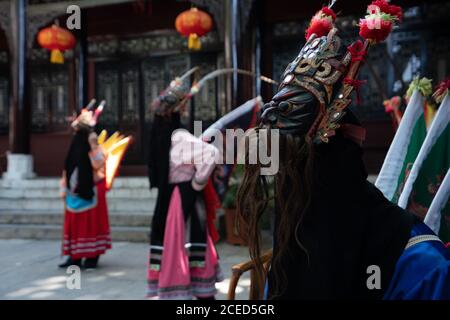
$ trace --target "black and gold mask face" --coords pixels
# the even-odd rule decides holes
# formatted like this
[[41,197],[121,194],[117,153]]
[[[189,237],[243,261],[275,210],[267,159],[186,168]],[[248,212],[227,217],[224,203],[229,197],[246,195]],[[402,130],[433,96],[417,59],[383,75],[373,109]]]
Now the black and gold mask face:
[[332,29],[327,36],[317,38],[313,36],[309,39],[296,58],[287,67],[283,74],[282,83],[270,103],[266,104],[263,109],[261,119],[262,123],[273,128],[279,129],[281,134],[312,135],[331,102],[335,99],[342,86],[341,78],[345,75],[352,57],[345,47],[341,45],[341,41],[336,35],[336,29]]
[[273,128],[279,129],[284,134],[291,134],[300,135],[307,134],[308,130],[312,125],[317,117],[319,109],[319,103],[312,93],[303,88],[290,85],[286,85],[273,97],[271,102],[266,104],[263,108],[261,118],[263,123]]

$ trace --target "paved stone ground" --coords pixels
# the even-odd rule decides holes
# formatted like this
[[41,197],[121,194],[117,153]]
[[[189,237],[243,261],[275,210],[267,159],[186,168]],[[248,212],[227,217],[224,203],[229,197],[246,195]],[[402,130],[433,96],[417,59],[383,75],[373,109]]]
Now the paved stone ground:
[[[57,268],[57,264],[63,260],[59,257],[60,241],[47,241],[12,239],[10,240],[0,240],[0,300],[11,299],[115,299],[123,300],[134,299],[145,299],[146,287],[146,263],[149,245],[142,243],[114,242],[113,249],[101,258],[98,269],[94,270],[82,271],[80,290],[69,290],[66,286],[67,275],[63,269]],[[247,247],[232,246],[221,241],[217,246],[221,261],[221,266],[226,277],[224,281],[217,284],[218,294],[216,299],[226,299],[232,265],[248,260],[248,252]],[[248,299],[248,294],[250,282],[248,275],[243,275],[236,290],[236,299]]]

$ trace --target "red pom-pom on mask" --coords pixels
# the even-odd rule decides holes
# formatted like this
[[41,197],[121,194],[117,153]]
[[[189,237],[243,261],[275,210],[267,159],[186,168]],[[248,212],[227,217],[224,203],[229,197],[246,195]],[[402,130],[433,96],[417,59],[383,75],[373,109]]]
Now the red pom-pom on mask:
[[327,7],[324,7],[316,13],[311,20],[310,24],[306,32],[305,37],[307,41],[310,38],[313,33],[318,37],[326,36],[329,32],[334,26],[334,22],[336,18],[334,11]]
[[329,20],[325,19],[319,19],[321,20],[316,20],[312,21],[309,27],[306,32],[305,38],[308,40],[312,34],[314,34],[318,37],[326,36],[333,27],[333,25]]
[[386,20],[379,20],[368,18],[360,20],[360,30],[359,35],[365,39],[367,39],[375,43],[379,43],[385,40],[389,35],[392,30],[393,26],[393,22]]
[[364,19],[360,20],[360,36],[374,43],[378,43],[384,41],[389,35],[392,30],[395,23],[401,20],[403,16],[402,9],[397,6],[391,5],[385,0],[374,0],[368,7],[368,14]]
[[393,5],[391,5],[385,0],[376,0],[371,3],[372,6],[375,6],[379,8],[380,12],[388,14],[394,17],[396,17],[397,20],[402,21],[403,16],[403,12],[401,7]]
[[325,6],[326,7],[324,7],[320,10],[324,16],[325,15],[328,16],[332,18],[333,22],[336,20],[336,16],[335,12],[331,9]]

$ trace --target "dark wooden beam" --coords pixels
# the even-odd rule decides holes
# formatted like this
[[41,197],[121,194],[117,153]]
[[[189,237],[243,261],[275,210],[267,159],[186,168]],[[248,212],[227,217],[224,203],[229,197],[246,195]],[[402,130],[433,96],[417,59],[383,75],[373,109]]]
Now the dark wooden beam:
[[[300,19],[310,19],[322,6],[327,4],[330,1],[303,1],[281,0],[266,0],[264,7],[264,18],[266,23],[274,23],[286,21],[290,21]],[[335,12],[339,13],[343,16],[350,15],[364,16],[368,5],[373,1],[371,0],[346,0],[344,1],[337,1],[333,8]],[[448,1],[449,0],[391,0],[392,4],[400,6],[404,9],[424,4],[441,3]]]
[[95,62],[93,61],[88,61],[88,100],[94,99],[96,94],[96,90],[95,83],[96,85],[95,74]]
[[0,51],[8,51],[8,43],[5,32],[1,27],[0,29]]
[[[255,66],[255,52],[256,42],[255,44],[256,36],[256,26],[254,21],[254,17],[255,16],[251,15],[245,30],[242,30],[241,37],[239,44],[238,50],[239,54],[238,55],[239,67],[242,69],[252,71],[257,73]],[[255,97],[255,83],[260,81],[254,77],[239,76],[238,81],[238,95],[237,104],[235,107]]]
[[99,7],[93,7],[86,10],[87,14],[88,36],[109,35],[120,36],[138,34],[154,30],[171,29],[175,29],[175,20],[178,14],[186,10],[190,9],[191,5],[189,1],[152,1],[152,13],[138,11],[132,3],[126,3],[115,5]]
[[[225,68],[236,68],[233,62],[234,41],[235,37],[233,33],[236,31],[233,28],[233,0],[226,0],[223,2],[224,4],[224,62]],[[233,88],[233,78],[231,74],[227,74],[225,78],[226,104],[226,109],[228,113],[236,105],[235,96]]]
[[11,0],[11,36],[12,42],[10,45],[10,57],[9,55],[11,69],[10,78],[11,87],[9,139],[10,151],[17,154],[28,154],[30,150],[30,128],[31,124],[30,109],[30,105],[28,99],[28,79],[27,74],[28,72],[26,54],[26,0]]
[[[264,23],[264,19],[261,13],[268,0],[263,0],[261,6],[258,10],[260,11],[258,16],[260,29],[261,49],[261,74],[270,77],[273,75],[273,28]],[[262,97],[264,102],[270,102],[271,99],[274,93],[273,86],[263,85],[261,89]],[[273,80],[279,81],[279,79],[275,79]]]

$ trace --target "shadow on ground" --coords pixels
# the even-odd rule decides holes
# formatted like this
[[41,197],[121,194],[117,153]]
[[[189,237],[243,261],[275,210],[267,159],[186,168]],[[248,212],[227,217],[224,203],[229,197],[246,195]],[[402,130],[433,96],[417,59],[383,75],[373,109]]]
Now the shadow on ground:
[[[10,240],[0,240],[0,251],[2,255],[0,262],[0,299],[90,299],[118,299],[123,300],[134,299],[145,299],[146,287],[146,268],[148,252],[148,244],[119,242],[113,244],[113,249],[101,258],[98,269],[81,272],[81,289],[67,289],[67,281],[69,276],[64,269],[57,268],[58,263],[62,261],[58,254],[60,247],[60,241],[45,241],[12,239]],[[248,247],[233,246],[221,241],[217,246],[225,279],[217,285],[218,292],[217,299],[226,299],[231,273],[231,267],[235,264],[248,260]],[[250,281],[248,275],[243,275],[236,290],[236,299],[243,300],[248,299]]]

